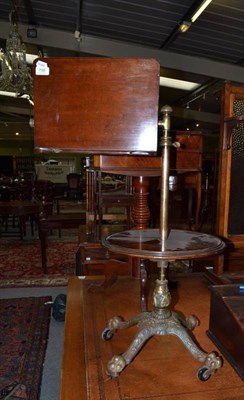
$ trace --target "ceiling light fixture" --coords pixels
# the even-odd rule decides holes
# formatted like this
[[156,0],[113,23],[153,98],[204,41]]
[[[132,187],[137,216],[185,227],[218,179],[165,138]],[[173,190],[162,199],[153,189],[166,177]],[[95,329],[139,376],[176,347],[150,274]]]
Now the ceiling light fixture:
[[197,17],[198,18],[211,2],[213,0],[205,0],[200,2],[192,12],[189,12],[189,14],[185,15],[185,19],[179,23],[178,31],[182,33],[183,33],[187,32],[190,27],[191,27],[192,23],[196,21]]
[[[200,99],[205,99],[208,92],[205,93],[201,93],[198,95],[194,94],[194,97],[190,99],[188,98],[184,99],[186,100],[182,102],[183,107],[184,106],[186,106],[186,108],[190,108],[190,105],[191,103],[196,101]],[[201,87],[201,85],[198,86]]]
[[18,95],[18,94],[14,92],[4,91],[0,90],[0,96],[15,97],[19,96]]
[[191,22],[189,21],[182,21],[179,25],[178,30],[182,33],[188,32],[187,31],[190,27],[191,26]]
[[13,92],[18,93],[32,93],[32,85],[33,81],[30,68],[27,64],[26,53],[26,49],[21,37],[18,31],[18,15],[17,8],[15,5],[9,15],[10,23],[10,32],[9,36],[6,41],[6,49],[5,54],[3,50],[4,49],[0,49],[0,60],[1,64],[0,83],[0,90]]
[[170,87],[173,88],[177,89],[190,91],[194,90],[200,86],[200,84],[193,82],[176,79],[165,77],[160,76],[160,86]]
[[213,0],[196,0],[193,4],[182,18],[177,24],[172,31],[160,48],[163,49],[167,49],[171,43],[175,41],[178,36],[182,33],[183,33],[187,32],[192,25],[200,15],[206,8],[211,2]]
[[200,3],[192,13],[187,16],[185,16],[186,18],[182,21],[179,24],[178,30],[182,33],[184,33],[188,31],[188,30],[191,26],[206,8],[211,2],[213,0],[203,0],[205,1],[201,1]]
[[206,8],[211,2],[213,0],[205,0],[203,1],[202,1],[200,5],[198,7],[194,12],[190,19],[193,24],[196,20]]

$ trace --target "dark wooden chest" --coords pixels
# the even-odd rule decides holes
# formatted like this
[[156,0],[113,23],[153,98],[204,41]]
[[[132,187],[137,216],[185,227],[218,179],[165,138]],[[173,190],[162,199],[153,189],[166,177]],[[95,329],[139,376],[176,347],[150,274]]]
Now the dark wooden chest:
[[232,285],[228,285],[214,286],[210,287],[211,295],[209,330],[207,332],[208,336],[210,337],[243,380],[244,380],[244,291],[241,285],[234,284]]

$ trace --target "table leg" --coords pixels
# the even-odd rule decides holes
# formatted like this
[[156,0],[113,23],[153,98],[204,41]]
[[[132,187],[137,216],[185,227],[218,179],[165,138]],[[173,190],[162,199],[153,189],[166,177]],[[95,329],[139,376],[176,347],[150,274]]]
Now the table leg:
[[40,226],[39,229],[39,235],[41,247],[41,258],[43,273],[46,274],[47,272],[47,261],[46,254],[47,242],[46,238],[47,236],[47,232],[43,229]]

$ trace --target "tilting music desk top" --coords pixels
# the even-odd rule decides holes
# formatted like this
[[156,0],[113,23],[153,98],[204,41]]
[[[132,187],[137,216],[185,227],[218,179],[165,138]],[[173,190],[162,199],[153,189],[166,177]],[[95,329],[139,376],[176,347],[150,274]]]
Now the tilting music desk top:
[[131,230],[115,233],[103,239],[103,245],[115,253],[124,254],[134,257],[155,260],[186,260],[203,258],[216,255],[222,252],[225,248],[225,243],[219,238],[215,236],[199,232],[172,229],[169,233],[167,240],[163,242],[161,242],[159,229],[146,229],[142,230]]

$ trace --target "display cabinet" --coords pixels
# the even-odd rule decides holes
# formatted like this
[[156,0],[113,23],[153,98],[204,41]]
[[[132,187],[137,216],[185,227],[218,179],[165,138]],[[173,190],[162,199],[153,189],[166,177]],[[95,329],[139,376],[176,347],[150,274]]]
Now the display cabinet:
[[17,157],[13,157],[13,170],[15,175],[23,175],[24,178],[26,175],[31,176],[35,171],[35,158],[30,156],[29,157],[21,156],[15,156]]
[[215,267],[215,273],[220,274],[226,270],[237,271],[243,269],[244,261],[244,210],[243,206],[244,202],[244,110],[244,86],[240,86],[232,85],[226,81],[222,95],[222,106],[220,147],[218,199],[217,206],[217,234],[226,239],[227,245],[227,250],[224,257],[219,257],[217,265]]

